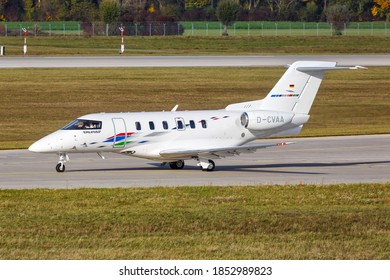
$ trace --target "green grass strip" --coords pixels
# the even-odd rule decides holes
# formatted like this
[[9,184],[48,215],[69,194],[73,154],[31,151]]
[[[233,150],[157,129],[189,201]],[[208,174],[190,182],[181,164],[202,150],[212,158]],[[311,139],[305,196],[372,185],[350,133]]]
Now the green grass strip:
[[[150,36],[143,37],[125,36],[125,55],[247,55],[274,55],[297,54],[305,55],[312,54],[390,54],[390,36],[316,36],[316,31],[307,30],[299,36],[289,36],[290,30],[279,30],[276,37],[275,30],[251,30],[253,36],[247,36],[247,29],[237,29],[237,36],[221,36],[219,30],[210,30],[207,37],[205,31],[196,30],[194,34],[203,36]],[[91,55],[118,55],[121,44],[121,36],[94,36],[90,37],[84,36],[30,36],[27,38],[28,50],[27,55],[34,56],[40,55],[44,56]],[[7,36],[9,37],[0,37],[0,45],[6,46],[6,56],[21,56],[24,42],[23,37]],[[319,35],[331,32],[324,29]],[[191,35],[191,30],[186,30],[187,35]],[[230,29],[232,35],[234,31]],[[304,34],[310,36],[302,36]]]
[[305,185],[298,186],[219,187],[141,188],[119,189],[29,190],[0,190],[0,259],[390,259],[390,184],[355,184],[322,186]]

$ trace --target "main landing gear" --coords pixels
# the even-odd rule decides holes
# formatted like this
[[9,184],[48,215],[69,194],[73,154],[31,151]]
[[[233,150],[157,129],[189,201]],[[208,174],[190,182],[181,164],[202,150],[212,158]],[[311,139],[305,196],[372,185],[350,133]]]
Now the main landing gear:
[[201,160],[199,158],[197,166],[200,166],[202,171],[207,171],[209,172],[214,170],[215,169],[215,165],[214,161],[210,160],[209,160],[206,162],[207,161]]
[[56,166],[56,171],[59,172],[64,172],[65,170],[65,162],[68,161],[69,161],[69,156],[65,153],[59,153],[59,161],[57,165]]
[[[204,171],[212,171],[215,169],[215,165],[214,161],[210,160],[204,160],[198,159],[197,158],[198,162],[197,166],[201,167],[201,170]],[[171,169],[183,169],[185,164],[183,160],[181,160],[174,162],[170,162],[169,165]]]
[[174,162],[170,162],[169,165],[171,169],[183,169],[185,164],[184,165],[184,161],[182,160],[181,160]]

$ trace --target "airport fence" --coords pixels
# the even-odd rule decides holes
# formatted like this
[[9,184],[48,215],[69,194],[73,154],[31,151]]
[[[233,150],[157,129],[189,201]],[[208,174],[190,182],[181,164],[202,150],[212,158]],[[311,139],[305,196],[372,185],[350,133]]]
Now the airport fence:
[[[6,22],[0,23],[0,36],[23,36],[23,29],[27,30],[29,36],[121,36],[120,26],[125,27],[125,36],[170,36],[174,35],[197,36],[221,36],[223,31],[223,25],[218,22],[160,22],[128,23],[124,24],[120,23],[106,24],[101,22],[89,23],[84,23],[73,21],[67,22]],[[332,25],[324,22],[269,22],[251,21],[253,22],[240,21],[228,26],[228,30],[229,36],[331,36],[335,34],[334,29]],[[389,36],[388,22],[354,22],[345,25],[341,33],[345,36]]]
[[[253,22],[237,22],[228,26],[228,30],[229,36],[331,36],[335,34],[335,31],[332,25],[324,22],[263,22],[255,21]],[[351,36],[386,36],[390,35],[390,30],[388,30],[388,23],[384,22],[353,22],[355,23],[345,24],[341,34]],[[182,22],[185,31],[183,35],[192,36],[217,36],[222,35],[223,29],[223,25],[218,22]]]
[[106,24],[102,22],[88,23],[83,23],[71,21],[72,22],[14,22],[0,23],[0,36],[24,36],[24,30],[26,30],[29,36],[120,36],[121,32],[120,27],[124,28],[124,35],[129,36],[160,36],[183,35],[184,29],[180,23],[170,22],[156,22],[132,23],[121,24],[123,23]]

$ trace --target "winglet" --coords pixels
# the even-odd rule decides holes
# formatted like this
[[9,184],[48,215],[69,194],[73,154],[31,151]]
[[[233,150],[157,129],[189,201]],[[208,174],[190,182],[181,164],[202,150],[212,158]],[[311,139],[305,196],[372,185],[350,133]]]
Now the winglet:
[[176,104],[172,109],[171,111],[174,112],[172,111],[176,111],[179,105],[180,104]]

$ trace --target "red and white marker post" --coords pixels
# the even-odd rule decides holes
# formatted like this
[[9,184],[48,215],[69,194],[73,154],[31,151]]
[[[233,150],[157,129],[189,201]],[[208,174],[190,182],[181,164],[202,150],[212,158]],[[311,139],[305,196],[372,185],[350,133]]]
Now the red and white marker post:
[[27,37],[28,33],[26,28],[22,28],[22,29],[24,33],[24,42],[23,51],[23,55],[26,55],[27,53]]
[[123,54],[125,50],[124,41],[124,34],[125,28],[126,27],[122,26],[120,27],[119,28],[120,32],[121,31],[122,42],[121,45],[120,54]]

